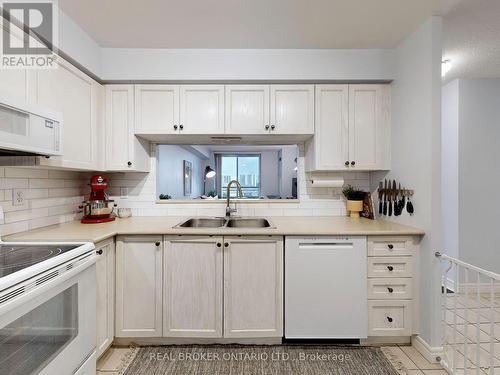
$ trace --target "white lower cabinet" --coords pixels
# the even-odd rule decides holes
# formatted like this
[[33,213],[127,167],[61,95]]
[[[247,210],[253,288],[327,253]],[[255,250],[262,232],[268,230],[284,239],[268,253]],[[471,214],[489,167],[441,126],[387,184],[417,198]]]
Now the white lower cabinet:
[[283,291],[283,242],[281,237],[235,237],[165,236],[164,265],[163,337],[244,338],[262,338],[281,337],[283,332],[282,305]]
[[418,321],[414,318],[418,309],[418,299],[415,291],[417,275],[415,271],[418,259],[418,252],[415,238],[399,236],[391,237],[374,237],[368,237],[367,245],[368,257],[368,324],[370,337],[397,337],[408,336],[418,333]]
[[163,248],[162,236],[118,236],[116,246],[116,337],[162,337],[162,292]]
[[164,265],[163,336],[168,337],[201,337],[218,338],[222,337],[222,294],[223,256],[222,237],[213,237],[165,236]]
[[281,237],[224,237],[224,337],[232,338],[255,337],[283,337],[283,241]]
[[97,300],[96,304],[97,316],[96,322],[97,324],[96,330],[97,336],[97,357],[100,357],[112,344],[114,336],[114,320],[115,316],[114,307],[115,300],[114,298],[115,276],[115,248],[114,239],[110,239],[96,244],[96,253],[98,256],[96,263],[96,278]]

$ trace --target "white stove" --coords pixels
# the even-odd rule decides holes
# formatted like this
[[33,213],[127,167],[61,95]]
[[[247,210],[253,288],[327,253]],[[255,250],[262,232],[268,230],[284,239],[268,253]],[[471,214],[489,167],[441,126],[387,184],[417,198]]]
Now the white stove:
[[96,257],[93,243],[7,242],[0,242],[0,375],[57,374],[95,374],[96,314],[95,263]]

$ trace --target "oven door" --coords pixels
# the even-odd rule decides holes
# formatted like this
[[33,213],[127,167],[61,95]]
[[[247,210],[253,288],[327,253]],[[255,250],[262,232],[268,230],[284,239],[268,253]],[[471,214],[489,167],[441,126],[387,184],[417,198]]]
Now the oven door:
[[17,293],[16,297],[11,298],[3,293],[0,300],[10,299],[0,304],[0,374],[18,375],[39,374],[72,374],[94,353],[96,338],[96,300],[95,277],[95,256],[91,255],[79,263],[71,262],[57,268],[58,276],[54,276],[55,268],[29,281],[12,287],[10,293]]

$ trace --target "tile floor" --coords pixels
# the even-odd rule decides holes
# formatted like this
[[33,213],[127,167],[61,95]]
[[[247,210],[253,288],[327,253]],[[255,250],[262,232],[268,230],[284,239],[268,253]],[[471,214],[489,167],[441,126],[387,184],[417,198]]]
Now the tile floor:
[[500,294],[494,294],[492,299],[490,294],[478,294],[474,292],[467,295],[448,293],[444,302],[445,307],[444,354],[444,360],[448,363],[450,368],[454,367],[456,375],[467,374],[500,374]]

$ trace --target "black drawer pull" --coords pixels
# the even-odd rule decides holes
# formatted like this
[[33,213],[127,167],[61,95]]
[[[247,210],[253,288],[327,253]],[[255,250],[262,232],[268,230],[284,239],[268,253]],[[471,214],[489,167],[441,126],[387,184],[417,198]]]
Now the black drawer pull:
[[221,243],[217,243],[217,245],[216,246],[220,248],[222,245]]
[[387,317],[388,322],[391,323],[393,322],[393,318],[391,317]]
[[99,255],[102,255],[103,254],[103,250],[101,249],[99,250],[98,250],[95,252]]
[[388,267],[387,265],[387,267],[389,271],[393,271],[394,269],[394,267],[389,265]]
[[393,291],[393,288],[389,287],[387,288],[389,292],[389,293],[393,293],[394,289]]
[[161,242],[157,241],[156,243],[155,241],[155,246],[159,247],[161,244]]
[[389,244],[387,245],[390,250],[391,250],[395,247],[394,246],[393,244]]
[[225,247],[229,247],[229,243],[227,242],[225,242],[224,245]]

